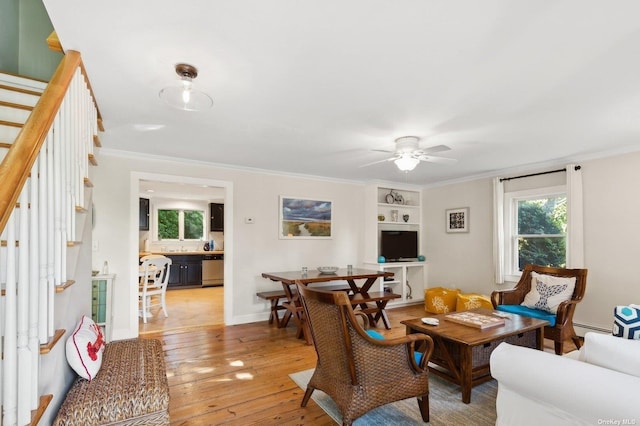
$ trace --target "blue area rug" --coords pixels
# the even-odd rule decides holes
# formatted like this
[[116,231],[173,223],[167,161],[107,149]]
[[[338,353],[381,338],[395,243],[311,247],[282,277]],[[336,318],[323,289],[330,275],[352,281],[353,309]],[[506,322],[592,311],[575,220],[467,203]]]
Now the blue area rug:
[[[495,402],[497,391],[497,382],[493,380],[473,388],[470,405],[462,403],[460,387],[431,374],[429,380],[430,425],[475,425],[482,426],[494,425],[496,420]],[[365,414],[354,422],[354,426],[389,425],[424,425],[415,397],[404,400],[379,407]],[[342,418],[334,402],[323,392],[315,390],[311,398],[338,424],[342,424]],[[292,379],[301,389],[305,390],[314,369],[310,369],[289,375]]]

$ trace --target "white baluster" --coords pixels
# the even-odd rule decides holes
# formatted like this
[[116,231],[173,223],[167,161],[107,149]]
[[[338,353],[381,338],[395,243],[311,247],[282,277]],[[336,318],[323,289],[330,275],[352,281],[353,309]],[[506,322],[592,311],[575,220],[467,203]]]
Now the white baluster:
[[29,327],[29,290],[30,286],[29,273],[29,254],[30,246],[29,223],[29,185],[25,185],[20,195],[19,224],[19,232],[18,237],[19,243],[17,293],[17,359],[18,385],[17,389],[18,397],[18,423],[22,425],[30,423],[30,396],[31,374],[31,355],[28,347],[29,339],[28,331]]
[[52,137],[52,130],[50,130],[42,147],[39,157],[39,174],[40,180],[39,205],[40,209],[39,222],[39,234],[42,238],[38,245],[39,253],[39,310],[38,308],[39,316],[38,322],[39,326],[38,334],[40,344],[45,344],[48,339],[48,277],[48,267],[50,258],[48,257],[49,235],[50,231],[48,227],[49,216],[52,216],[49,204],[49,197],[50,193],[47,192],[49,187],[49,179],[48,164],[50,156],[50,141]]
[[47,337],[54,336],[54,302],[53,295],[55,291],[55,207],[54,166],[54,160],[53,145],[54,147],[56,120],[49,133],[48,138],[47,167],[46,165],[47,177],[47,220],[46,229],[47,235],[46,244],[47,252],[46,256],[47,264],[47,292],[48,297],[47,320]]
[[39,245],[40,237],[39,231],[40,201],[39,197],[41,181],[38,174],[39,166],[39,158],[42,154],[38,155],[31,170],[30,187],[29,191],[30,195],[29,223],[30,227],[29,274],[29,312],[28,319],[29,323],[28,332],[28,345],[31,358],[31,365],[29,368],[31,372],[30,395],[29,408],[33,409],[37,408],[39,401],[38,389],[39,363],[39,335],[38,335],[40,288],[40,272]]
[[4,366],[3,383],[3,424],[9,425],[13,425],[17,423],[17,372],[16,368],[17,362],[16,337],[16,318],[17,314],[16,305],[16,251],[15,247],[16,243],[14,210],[9,219],[6,226],[7,254],[7,278],[5,286],[5,327],[3,359]]

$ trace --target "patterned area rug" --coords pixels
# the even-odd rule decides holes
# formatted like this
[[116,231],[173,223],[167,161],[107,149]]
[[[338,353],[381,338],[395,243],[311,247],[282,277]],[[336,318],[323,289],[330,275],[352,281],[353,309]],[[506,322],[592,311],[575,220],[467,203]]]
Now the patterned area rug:
[[[494,425],[496,421],[495,403],[497,391],[497,382],[493,380],[473,388],[470,404],[462,404],[460,388],[432,374],[429,377],[430,425],[474,425],[483,426]],[[379,407],[358,418],[353,424],[357,426],[386,425],[425,425],[421,418],[416,398],[412,398]],[[325,393],[315,389],[312,398],[329,416],[339,424],[342,424],[342,419],[335,404]],[[289,375],[291,379],[304,391],[314,369],[310,369]]]

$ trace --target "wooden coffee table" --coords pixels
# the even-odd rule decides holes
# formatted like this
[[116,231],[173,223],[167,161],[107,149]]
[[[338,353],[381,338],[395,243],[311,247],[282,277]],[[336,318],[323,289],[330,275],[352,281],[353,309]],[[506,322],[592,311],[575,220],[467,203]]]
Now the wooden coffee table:
[[[482,329],[445,320],[446,314],[428,316],[439,320],[439,325],[435,326],[424,324],[420,318],[401,321],[406,327],[406,333],[423,333],[431,336],[434,342],[434,349],[429,368],[432,373],[461,386],[463,403],[470,403],[472,387],[485,382],[491,380],[489,360],[492,351],[502,342],[542,350],[543,344],[543,329],[547,321],[531,318],[509,313],[503,325]],[[483,308],[470,311],[492,316],[496,311]]]

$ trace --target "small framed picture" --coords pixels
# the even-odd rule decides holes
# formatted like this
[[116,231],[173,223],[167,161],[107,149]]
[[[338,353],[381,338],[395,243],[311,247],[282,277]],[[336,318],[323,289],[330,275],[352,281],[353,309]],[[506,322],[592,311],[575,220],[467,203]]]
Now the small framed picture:
[[446,210],[446,233],[462,233],[469,232],[469,207],[463,208],[450,209]]

